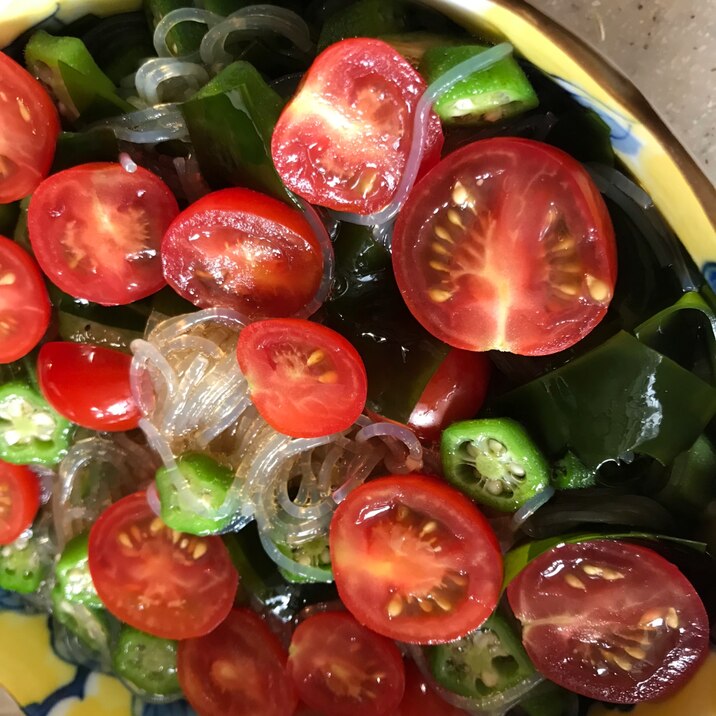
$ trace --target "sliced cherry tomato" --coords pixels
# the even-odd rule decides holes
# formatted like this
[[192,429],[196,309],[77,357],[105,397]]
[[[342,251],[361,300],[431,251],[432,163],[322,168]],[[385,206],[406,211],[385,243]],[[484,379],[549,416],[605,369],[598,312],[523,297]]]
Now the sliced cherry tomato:
[[360,356],[350,343],[339,334],[322,325],[303,319],[272,319],[251,324],[241,331],[237,347],[238,362],[248,381],[252,399],[263,418],[278,431],[296,437],[316,437],[341,431],[351,426],[363,409],[367,394],[367,375]]
[[311,616],[299,624],[293,635],[289,649],[288,672],[298,694],[310,706],[333,716],[393,716],[404,692],[404,669],[400,653],[393,642],[371,631],[357,622],[348,612],[325,612]]
[[70,342],[51,342],[43,345],[38,356],[38,382],[44,397],[56,411],[74,423],[93,430],[110,431],[124,431],[136,428],[141,414],[133,398],[130,383],[131,356],[113,349]]
[[443,643],[462,636],[481,625],[496,607],[501,587],[502,561],[497,539],[488,522],[470,500],[438,478],[411,475],[386,477],[370,481],[353,491],[338,507],[331,522],[330,535],[331,560],[337,588],[343,602],[359,621],[380,634],[410,643]]
[[4,53],[0,52],[0,152],[0,204],[9,203],[22,198],[33,192],[50,170],[60,129],[59,118],[53,102],[43,87],[23,68]]
[[163,234],[179,211],[176,200],[170,190],[158,176],[140,167],[130,171],[115,163],[90,163],[71,168],[53,175],[44,181],[33,194],[28,211],[28,230],[34,253],[43,271],[61,289],[74,297],[105,305],[127,304],[152,294],[164,286],[159,249]]
[[201,308],[220,306],[235,309],[250,319],[292,315],[305,306],[315,295],[320,285],[324,268],[321,250],[313,231],[301,212],[275,199],[247,189],[232,188],[211,193],[193,204],[180,214],[169,228],[162,244],[162,256],[165,276],[169,284],[183,297]]
[[221,625],[209,634],[200,638],[180,642],[178,653],[178,670],[181,687],[188,701],[200,716],[291,716],[298,702],[286,673],[287,653],[258,615],[248,609],[232,610]]
[[528,355],[544,355],[566,349],[588,334],[605,315],[614,291],[616,276],[616,252],[613,228],[604,201],[584,168],[566,153],[545,144],[519,138],[501,137],[475,142],[449,155],[417,185],[397,220],[393,240],[393,263],[397,281],[410,311],[434,335],[453,346],[474,351],[499,350]]
[[662,698],[681,687],[693,674],[708,652],[709,624],[704,605],[693,587],[675,566],[648,548],[616,541],[602,540],[561,545],[542,554],[524,568],[507,589],[510,605],[523,626],[522,642],[538,670],[564,688],[595,699],[619,703],[632,703]]
[[405,660],[405,694],[395,716],[469,716],[466,712],[444,701],[426,680],[418,668],[412,660]]
[[408,424],[423,441],[435,441],[439,439],[441,431],[453,422],[474,417],[482,406],[488,387],[492,364],[486,354],[452,349],[437,369],[423,391],[410,416]]
[[170,639],[185,639],[204,635],[221,623],[231,609],[238,584],[238,576],[225,545],[219,537],[198,537],[174,531],[165,526],[149,507],[145,492],[138,492],[119,500],[103,512],[91,529],[88,548],[90,573],[100,599],[114,616],[133,627],[157,636]]
[[[332,44],[318,56],[304,77],[298,92],[285,108],[274,130],[272,141],[272,154],[275,166],[287,187],[312,203],[342,211],[369,214],[379,211],[391,202],[403,173],[411,143],[415,108],[426,87],[425,82],[411,65],[389,45],[377,39],[358,38]],[[423,167],[431,166],[439,159],[443,138],[439,119],[433,113],[423,148]]]
[[31,526],[38,511],[40,499],[40,491],[38,479],[32,471],[26,466],[16,465],[0,461],[0,545],[8,545],[15,541],[25,530]]
[[0,363],[9,363],[23,357],[35,347],[47,330],[50,319],[50,300],[39,268],[30,255],[15,242],[0,236]]

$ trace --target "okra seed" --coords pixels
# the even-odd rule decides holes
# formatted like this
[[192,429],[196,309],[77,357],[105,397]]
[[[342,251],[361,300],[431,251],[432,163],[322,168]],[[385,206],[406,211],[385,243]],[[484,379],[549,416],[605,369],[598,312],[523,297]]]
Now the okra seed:
[[495,670],[491,669],[485,669],[480,673],[480,678],[484,685],[489,688],[494,688],[497,684],[499,680],[499,676]]
[[522,466],[516,463],[511,463],[509,469],[513,476],[521,478],[525,476],[526,472]]
[[488,446],[489,450],[497,456],[503,455],[506,450],[505,445],[496,439],[490,438],[488,441]]
[[478,457],[481,453],[479,446],[475,443],[468,442],[465,446],[467,453],[472,457]]
[[486,484],[486,489],[490,494],[495,495],[500,495],[503,491],[503,483],[499,480],[488,480]]

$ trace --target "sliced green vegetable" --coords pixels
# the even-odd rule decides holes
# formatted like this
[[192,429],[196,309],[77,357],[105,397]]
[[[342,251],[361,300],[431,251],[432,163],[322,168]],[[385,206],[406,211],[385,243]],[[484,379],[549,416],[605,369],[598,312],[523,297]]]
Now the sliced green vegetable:
[[454,423],[441,434],[441,459],[446,479],[474,500],[500,511],[514,511],[535,495],[544,490],[549,485],[549,467],[544,457],[521,425],[510,419],[482,419]]
[[[207,25],[192,21],[186,21],[176,25],[167,33],[166,40],[167,47],[174,57],[184,56],[198,51],[203,37],[207,30]],[[180,8],[193,8],[196,4],[191,0],[144,0],[144,7],[152,29],[154,30],[161,20],[169,13]]]
[[[470,124],[492,123],[514,116],[534,108],[539,104],[537,94],[514,57],[510,56],[501,60],[491,67],[476,73],[459,82],[439,97],[433,105],[435,111],[442,120],[449,123]],[[434,47],[426,51],[420,65],[420,71],[429,84],[460,63],[485,51],[488,47],[477,45],[464,45],[460,46]]]
[[177,468],[181,474],[177,477],[170,468],[162,467],[156,473],[156,484],[161,504],[161,516],[164,523],[176,531],[199,535],[216,534],[230,525],[233,516],[212,517],[221,507],[233,482],[234,476],[232,471],[207,455],[199,453],[186,453],[177,458]]
[[404,32],[406,28],[406,17],[407,11],[406,4],[398,0],[359,0],[337,11],[328,18],[324,24],[318,42],[319,53],[328,46],[343,39],[358,37],[376,37]]
[[0,589],[26,594],[36,592],[48,574],[50,566],[44,556],[39,537],[32,531],[9,545],[0,547]]
[[78,603],[92,609],[103,609],[103,604],[98,595],[93,583],[88,564],[88,533],[83,533],[70,540],[65,547],[56,566],[56,588],[65,600]]
[[590,470],[569,450],[560,460],[556,461],[552,467],[551,478],[551,484],[555,489],[562,490],[580,489],[594,486],[596,482],[596,471]]
[[427,657],[432,674],[438,684],[448,690],[474,700],[477,708],[489,705],[489,700],[516,685],[534,673],[534,669],[519,639],[503,617],[495,612],[480,628],[455,641],[427,648]]
[[74,37],[55,37],[43,31],[38,31],[32,35],[25,49],[25,58],[29,71],[49,87],[57,101],[60,112],[65,118],[73,122],[80,120],[86,123],[119,114],[134,111],[134,107],[118,96],[115,86],[97,65],[82,41]]
[[119,154],[118,144],[115,136],[111,129],[98,128],[76,133],[64,132],[59,135],[55,155],[51,172],[54,173],[78,165],[91,162],[99,162],[116,161]]
[[89,607],[88,605],[66,599],[64,591],[57,584],[51,592],[53,617],[61,624],[78,638],[82,644],[95,654],[103,664],[109,663],[110,623],[110,617],[106,611]]
[[66,455],[74,426],[66,419],[54,411],[37,390],[20,381],[14,381],[0,386],[0,459],[16,464],[37,464],[54,465]]
[[112,651],[112,663],[115,673],[138,695],[153,698],[159,697],[164,700],[182,695],[178,679],[177,656],[178,642],[157,637],[140,631],[126,625],[122,627],[116,646]]
[[[325,571],[325,579],[320,581],[333,582],[328,537],[320,537],[303,544],[295,546],[284,544],[277,544],[278,549],[284,554],[300,564]],[[318,581],[289,571],[279,566],[279,572],[288,582],[307,583]]]
[[511,417],[522,423],[550,456],[559,456],[570,450],[591,470],[605,462],[617,460],[633,453],[648,455],[666,464],[692,445],[716,412],[716,389],[665,356],[650,348],[623,330],[589,353],[497,399],[491,407],[492,412]]
[[212,187],[242,186],[266,192],[280,199],[287,199],[288,195],[273,165],[270,148],[273,129],[283,106],[283,102],[277,93],[268,86],[254,67],[246,62],[235,62],[228,66],[181,107],[202,173]]

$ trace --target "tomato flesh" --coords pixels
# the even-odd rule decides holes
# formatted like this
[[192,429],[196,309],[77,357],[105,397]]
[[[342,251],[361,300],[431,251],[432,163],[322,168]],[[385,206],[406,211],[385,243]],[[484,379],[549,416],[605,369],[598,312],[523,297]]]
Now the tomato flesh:
[[0,235],[0,363],[10,363],[23,357],[35,347],[47,330],[50,319],[50,300],[41,274],[35,262],[29,254],[15,242]]
[[[377,39],[360,38],[346,40],[331,45],[318,56],[304,77],[298,92],[285,108],[274,130],[272,141],[272,154],[276,168],[287,187],[310,202],[336,210],[366,214],[376,213],[390,203],[402,176],[411,142],[414,113],[418,100],[426,88],[425,82],[410,64],[389,45]],[[443,139],[439,118],[432,113],[423,148],[423,163],[439,160]]]
[[476,415],[483,403],[487,392],[491,370],[491,363],[486,354],[452,349],[440,365],[424,389],[409,418],[408,424],[423,441],[438,441],[442,430],[454,422],[471,418]]
[[90,163],[71,168],[53,175],[44,181],[33,194],[28,211],[28,231],[34,253],[44,273],[61,289],[74,297],[105,305],[124,305],[150,295],[165,286],[159,253],[162,236],[178,212],[177,202],[170,190],[159,177],[140,167],[130,171],[117,163]]
[[56,411],[71,421],[86,428],[103,431],[123,431],[137,428],[141,413],[133,398],[130,383],[131,355],[104,347],[65,342],[51,342],[43,345],[38,356],[38,381],[44,397]]
[[238,362],[249,383],[252,400],[263,418],[278,431],[296,437],[316,437],[341,431],[350,427],[362,412],[367,394],[367,378],[365,368],[359,355],[349,342],[339,334],[317,323],[300,319],[272,319],[254,323],[243,329],[239,337],[237,348]]
[[145,492],[138,492],[121,499],[104,511],[91,530],[89,540],[89,569],[100,599],[114,616],[133,627],[157,636],[170,639],[186,639],[204,635],[221,623],[231,609],[238,584],[238,576],[225,545],[219,537],[197,537],[176,532],[165,526],[149,507]]
[[258,615],[247,609],[232,610],[222,625],[205,636],[180,642],[178,653],[178,671],[181,687],[188,701],[200,716],[292,716],[297,700],[286,674],[286,652]]
[[404,697],[395,716],[468,716],[466,712],[445,702],[425,679],[419,669],[412,660],[405,660],[405,675],[406,681]]
[[27,529],[31,526],[38,511],[40,500],[40,491],[38,479],[32,471],[26,466],[16,465],[0,461],[0,545],[7,545],[12,543]]
[[510,136],[477,141],[449,155],[417,185],[397,220],[393,240],[393,263],[398,285],[411,312],[431,333],[452,346],[474,351],[498,350],[527,355],[544,355],[566,349],[588,334],[604,316],[612,298],[616,279],[616,252],[613,228],[602,197],[582,166],[567,154],[546,144]]
[[501,587],[502,561],[498,542],[488,522],[470,500],[438,478],[416,475],[378,478],[356,489],[338,507],[331,522],[330,535],[331,559],[337,588],[344,604],[362,624],[385,636],[411,643],[443,643],[459,637],[481,625],[496,606]]
[[617,703],[632,703],[662,698],[676,690],[692,675],[708,652],[709,624],[704,606],[693,587],[675,566],[650,549],[617,541],[602,540],[561,545],[542,554],[524,568],[507,589],[511,607],[523,626],[523,643],[534,664],[545,676],[567,689],[592,698]]
[[59,117],[50,97],[40,83],[23,68],[4,53],[0,51],[0,125],[2,129],[0,136],[0,204],[12,202],[31,194],[48,173],[50,169],[60,128]]
[[400,653],[394,643],[362,626],[347,612],[324,612],[312,616],[301,622],[293,634],[289,651],[288,672],[298,694],[311,707],[334,716],[381,716],[394,714],[404,692],[404,669]]
[[162,258],[166,280],[179,294],[201,308],[220,306],[234,309],[251,320],[268,317],[293,315],[311,301],[320,286],[324,267],[320,245],[303,214],[275,199],[247,189],[233,188],[211,193],[193,204],[180,214],[169,228],[162,244]]

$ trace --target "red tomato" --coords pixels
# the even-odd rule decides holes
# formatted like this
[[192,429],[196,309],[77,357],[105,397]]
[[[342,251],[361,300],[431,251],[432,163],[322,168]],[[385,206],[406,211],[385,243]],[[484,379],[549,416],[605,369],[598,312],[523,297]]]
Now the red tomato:
[[40,498],[40,490],[38,480],[34,473],[26,466],[10,464],[0,460],[0,545],[8,545],[15,541],[25,530],[31,526],[38,511]]
[[[426,88],[425,82],[411,65],[389,45],[379,40],[360,38],[345,40],[330,46],[318,56],[304,77],[298,92],[285,108],[276,125],[272,140],[272,154],[275,166],[287,187],[312,203],[342,211],[371,214],[382,209],[392,200],[404,170],[413,132],[414,113],[418,100]],[[433,113],[423,148],[423,166],[432,165],[439,159],[443,138],[439,119]]]
[[47,330],[50,319],[50,300],[41,273],[32,257],[15,242],[0,236],[0,363],[9,363],[23,357],[35,347]]
[[141,414],[132,396],[130,381],[131,356],[109,348],[66,342],[53,342],[42,345],[38,358],[38,379],[40,388],[45,398],[56,411],[76,424],[95,430],[108,431],[124,431],[136,428]]
[[188,701],[200,716],[291,716],[298,702],[286,674],[286,652],[258,615],[248,609],[237,609],[232,611],[221,625],[209,634],[200,638],[180,642],[178,653],[178,671],[181,687]]
[[412,660],[406,660],[405,665],[405,676],[406,680],[404,697],[395,716],[469,716],[466,712],[444,701],[424,678],[419,669]]
[[526,355],[544,355],[566,349],[588,334],[606,314],[616,281],[616,252],[613,228],[604,201],[583,167],[566,153],[542,143],[518,138],[501,137],[475,142],[449,155],[417,185],[397,220],[393,238],[393,263],[398,285],[411,312],[434,335],[453,346],[474,351],[499,350]]
[[119,500],[103,512],[91,530],[89,540],[89,566],[92,578],[100,598],[109,611],[120,620],[140,630],[168,639],[185,639],[204,635],[221,623],[231,609],[238,584],[238,576],[225,545],[219,537],[197,537],[176,532],[165,526],[149,507],[145,492],[138,492]]
[[23,68],[0,51],[0,161],[0,204],[13,202],[32,193],[48,173],[50,169],[60,128],[58,114],[52,101],[43,87]]
[[457,638],[480,626],[494,610],[501,590],[502,560],[498,542],[488,522],[469,499],[440,479],[418,475],[386,477],[371,481],[354,490],[336,510],[330,526],[331,559],[337,588],[343,602],[359,621],[380,634],[409,643],[443,643]]
[[617,703],[632,703],[662,698],[681,687],[692,675],[708,652],[709,624],[704,606],[693,587],[675,566],[650,549],[617,541],[601,540],[561,545],[542,554],[524,568],[507,589],[510,605],[523,626],[523,643],[536,668],[551,680],[567,689],[592,698]]
[[492,364],[486,354],[452,349],[438,368],[424,389],[410,416],[408,424],[423,441],[437,441],[442,430],[454,422],[474,417],[482,405],[487,391]]
[[159,177],[140,167],[131,172],[114,163],[92,163],[79,166],[54,174],[41,184],[31,198],[28,213],[28,231],[34,253],[43,271],[59,288],[72,296],[105,305],[128,304],[158,291],[164,284],[159,249],[162,236],[178,212],[178,205],[172,193]]
[[363,627],[347,612],[325,612],[311,616],[299,624],[293,635],[289,649],[288,673],[300,698],[313,708],[333,716],[393,716],[404,692],[404,670],[401,654],[393,642]]
[[183,297],[201,308],[220,306],[234,309],[251,319],[292,315],[305,306],[315,295],[321,283],[324,265],[320,246],[309,224],[301,212],[273,198],[243,188],[233,188],[214,192],[197,201],[180,214],[167,231],[162,244],[162,256],[166,281]]
[[238,362],[248,381],[252,400],[263,418],[278,431],[296,437],[317,437],[341,431],[351,426],[361,413],[367,396],[367,378],[365,368],[358,353],[346,339],[329,328],[307,320],[297,319],[272,319],[251,324],[241,331],[237,347]]

